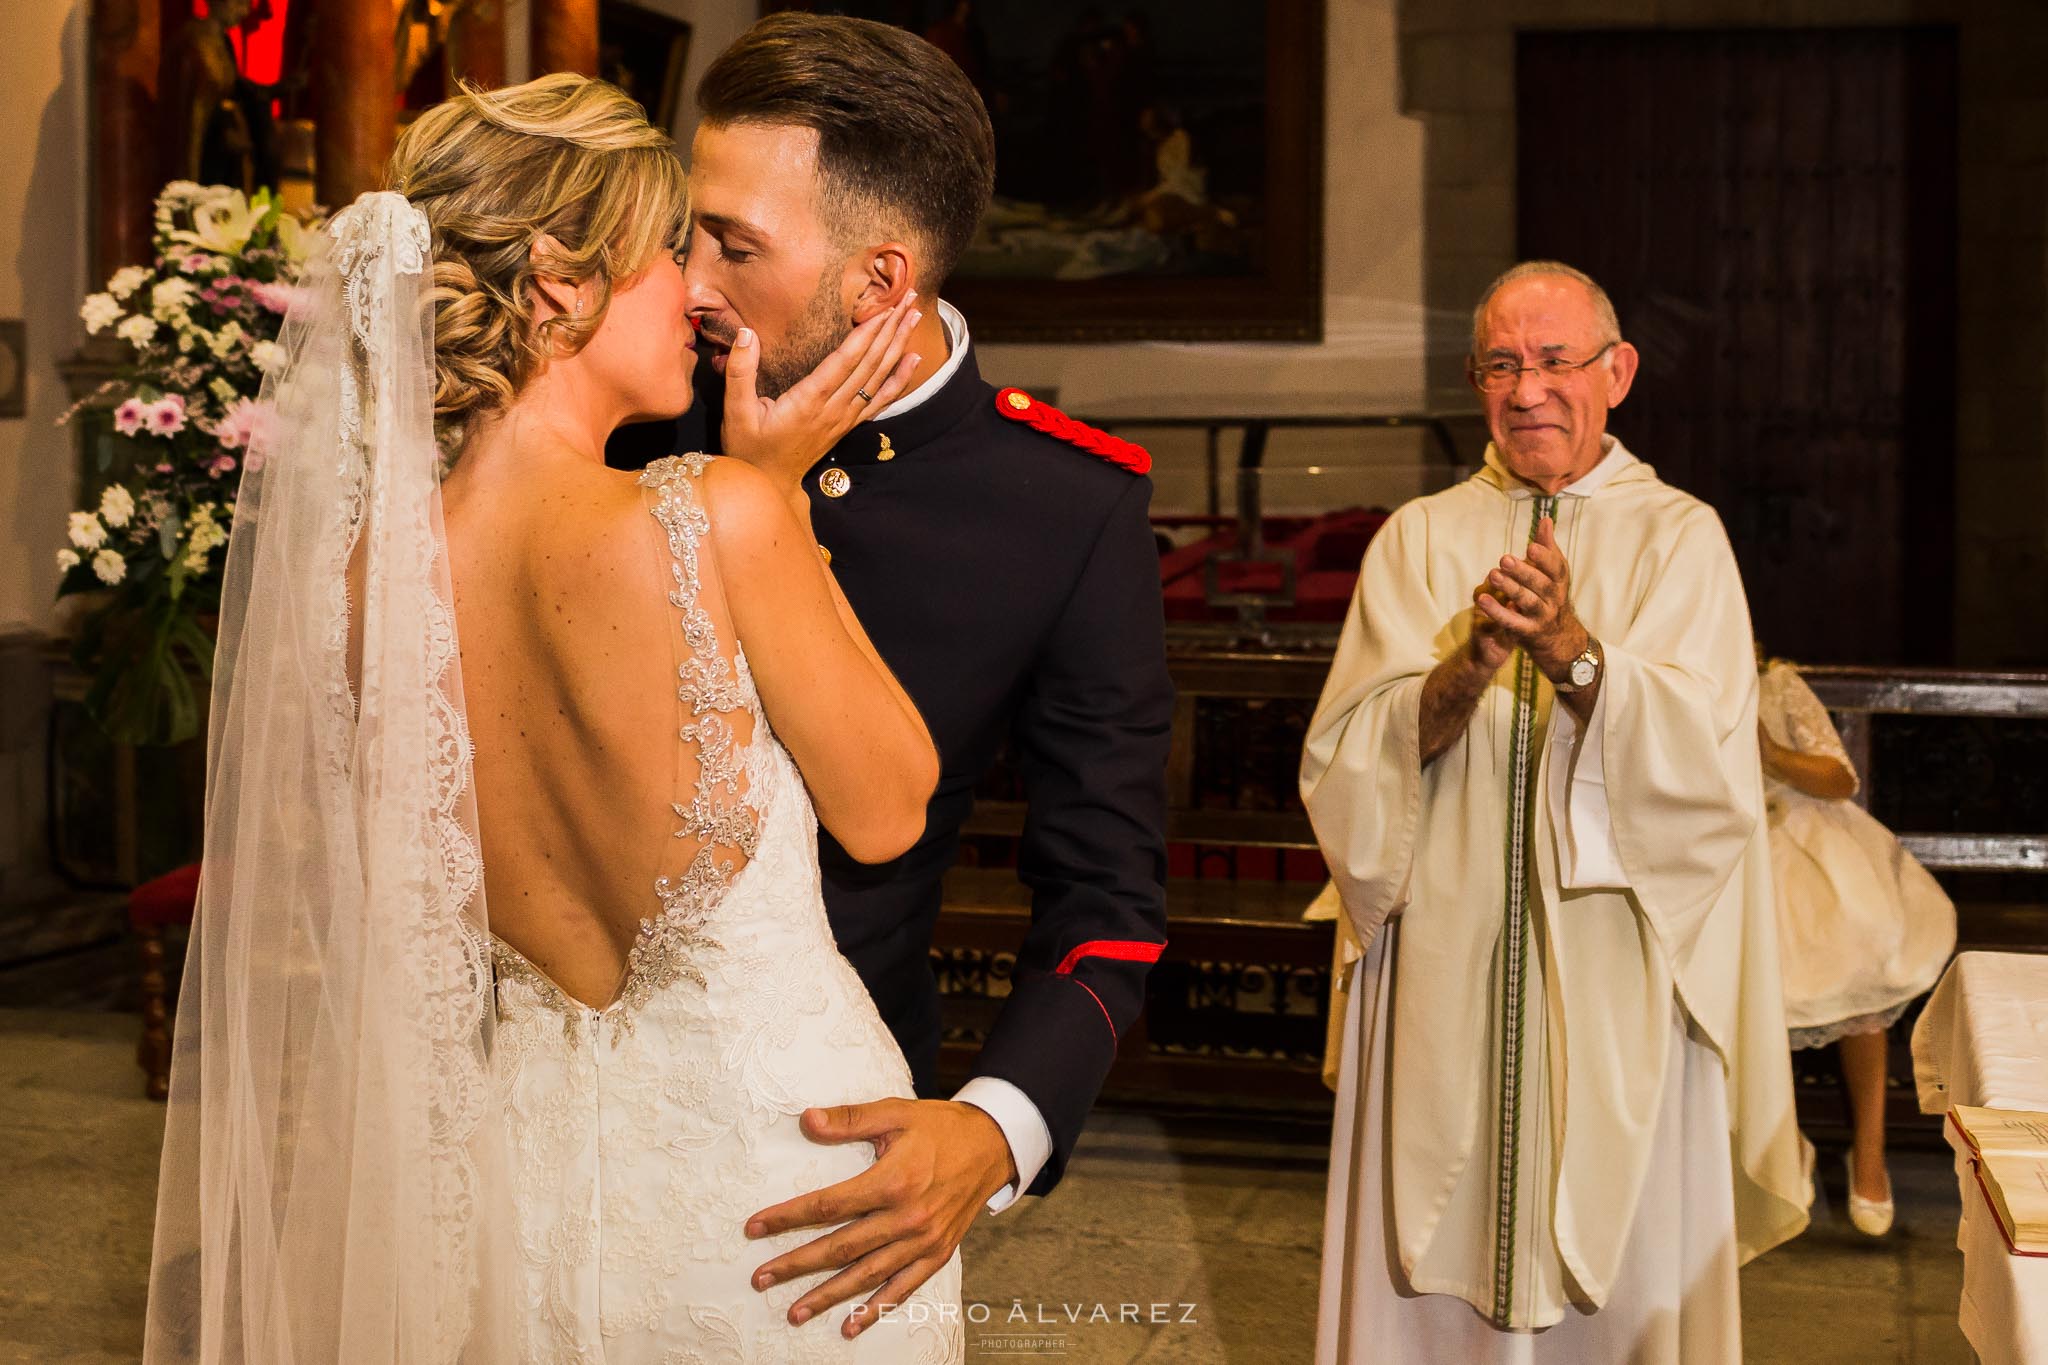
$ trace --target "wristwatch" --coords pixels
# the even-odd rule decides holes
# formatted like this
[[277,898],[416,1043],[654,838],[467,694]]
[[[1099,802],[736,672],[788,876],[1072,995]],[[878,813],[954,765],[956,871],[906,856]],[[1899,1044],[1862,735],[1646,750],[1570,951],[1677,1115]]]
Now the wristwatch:
[[1591,686],[1598,676],[1603,660],[1599,642],[1589,635],[1585,649],[1569,663],[1566,678],[1555,683],[1554,690],[1558,693],[1567,695],[1581,691]]

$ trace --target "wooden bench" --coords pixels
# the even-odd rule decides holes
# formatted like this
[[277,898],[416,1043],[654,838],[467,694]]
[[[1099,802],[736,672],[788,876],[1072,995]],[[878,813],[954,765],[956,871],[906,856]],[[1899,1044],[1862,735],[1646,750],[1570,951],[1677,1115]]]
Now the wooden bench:
[[[1151,980],[1146,1015],[1125,1039],[1107,1092],[1120,1098],[1224,1109],[1329,1106],[1319,1073],[1329,990],[1332,927],[1299,919],[1320,882],[1176,875],[1168,883],[1169,945]],[[1293,786],[1291,754],[1283,774],[1264,773],[1233,809],[1219,800],[1240,761],[1203,750],[1226,730],[1231,706],[1256,708],[1262,725],[1292,714],[1304,727],[1329,665],[1329,644],[1306,634],[1271,649],[1244,649],[1210,634],[1178,630],[1169,656],[1178,693],[1168,777],[1168,839],[1178,847],[1228,855],[1251,849],[1312,856],[1314,838]],[[1022,829],[1023,805],[1000,796],[980,802],[965,831],[969,861],[949,875],[933,956],[942,986],[947,1034],[941,1070],[959,1078],[997,1012],[1029,915],[1028,895],[1000,855]],[[1871,727],[1886,715],[2048,718],[2048,675],[1816,667],[1804,672],[1832,711],[1865,780],[1860,801],[1884,790]],[[1953,884],[1962,875],[2048,871],[2048,810],[2034,813],[2042,834],[1907,832],[1902,837],[1922,861]],[[2048,906],[2024,899],[1957,897],[1960,946],[2048,952]],[[1831,1054],[1802,1054],[1799,1067],[1802,1119],[1820,1137],[1846,1130]],[[1918,1132],[1905,1045],[1911,1014],[1894,1034],[1894,1123]]]

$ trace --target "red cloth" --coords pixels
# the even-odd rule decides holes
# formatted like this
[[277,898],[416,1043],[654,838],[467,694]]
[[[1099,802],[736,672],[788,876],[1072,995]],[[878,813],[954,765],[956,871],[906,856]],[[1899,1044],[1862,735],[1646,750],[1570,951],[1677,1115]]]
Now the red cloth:
[[167,925],[190,924],[193,918],[202,865],[194,863],[144,883],[134,889],[129,897],[129,915],[131,924],[137,927],[158,927]]
[[[1308,518],[1283,516],[1267,518],[1264,524],[1268,548],[1291,550],[1297,567],[1294,606],[1268,608],[1266,619],[1283,622],[1340,622],[1346,617],[1366,546],[1389,517],[1385,510],[1352,508]],[[1213,553],[1235,549],[1236,533],[1234,526],[1168,552],[1160,560],[1166,618],[1173,622],[1231,620],[1235,609],[1211,607],[1206,598],[1205,564]],[[1278,564],[1270,560],[1252,563],[1226,562],[1218,566],[1218,589],[1225,593],[1278,591],[1283,577]]]

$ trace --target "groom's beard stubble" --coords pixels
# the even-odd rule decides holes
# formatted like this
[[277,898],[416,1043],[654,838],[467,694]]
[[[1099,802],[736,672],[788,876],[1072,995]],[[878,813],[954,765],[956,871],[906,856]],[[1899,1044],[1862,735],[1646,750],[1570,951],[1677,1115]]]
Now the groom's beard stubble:
[[[756,381],[757,394],[766,399],[778,399],[824,362],[853,329],[849,319],[843,314],[837,295],[837,279],[829,272],[782,343],[772,349],[764,346]],[[713,341],[729,347],[733,338],[706,327]]]

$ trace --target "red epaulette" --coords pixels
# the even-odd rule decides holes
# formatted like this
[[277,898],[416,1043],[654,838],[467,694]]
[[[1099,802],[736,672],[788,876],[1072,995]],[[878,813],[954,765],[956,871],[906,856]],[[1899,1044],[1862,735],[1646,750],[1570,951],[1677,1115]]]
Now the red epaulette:
[[1151,456],[1144,448],[1078,421],[1016,388],[1005,388],[996,395],[996,408],[1005,418],[1023,423],[1138,475],[1148,474],[1152,463]]

